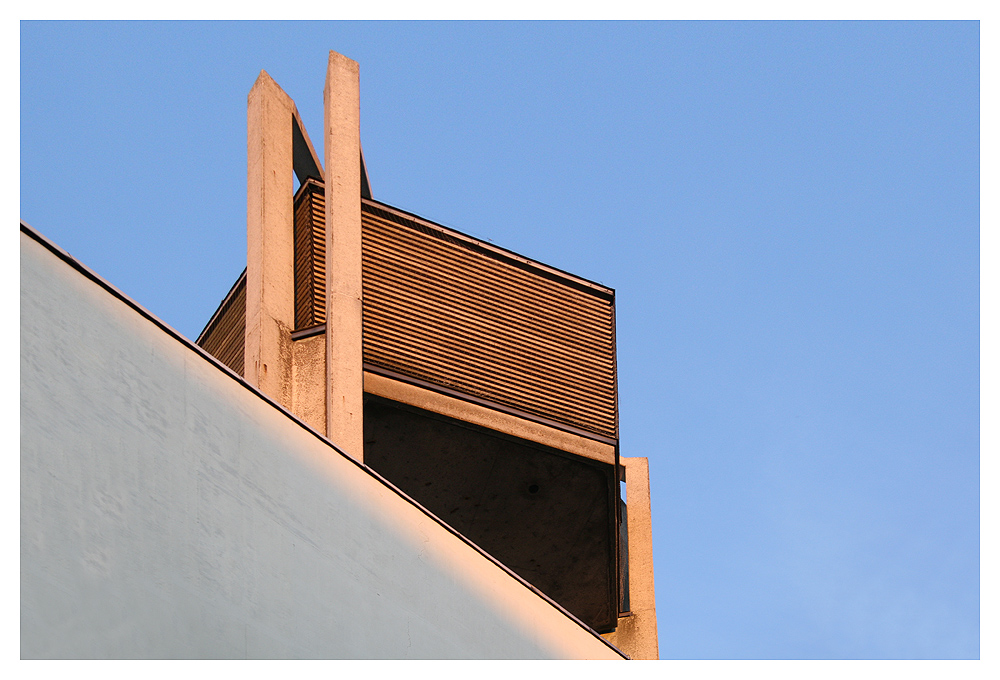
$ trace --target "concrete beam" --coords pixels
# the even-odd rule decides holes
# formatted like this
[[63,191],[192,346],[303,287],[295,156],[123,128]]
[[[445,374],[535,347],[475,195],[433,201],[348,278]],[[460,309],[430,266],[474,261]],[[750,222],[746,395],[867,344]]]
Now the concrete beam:
[[364,372],[364,391],[371,394],[477,425],[564,451],[613,466],[615,459],[613,446],[470,402],[371,372]]
[[327,401],[327,436],[356,460],[363,461],[362,266],[361,222],[360,117],[359,67],[357,62],[331,51],[329,55],[324,97],[325,182],[326,202],[326,269],[327,291],[326,305]]
[[266,72],[262,71],[248,95],[247,164],[247,297],[244,361],[245,380],[290,410],[292,403],[292,348],[290,334],[294,326],[293,159],[293,131],[294,105],[291,99]]

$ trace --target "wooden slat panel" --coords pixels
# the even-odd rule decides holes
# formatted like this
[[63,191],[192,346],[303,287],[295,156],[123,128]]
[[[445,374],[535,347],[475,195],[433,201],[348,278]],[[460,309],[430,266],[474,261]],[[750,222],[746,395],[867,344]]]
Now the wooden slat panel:
[[[600,339],[581,336],[576,346],[568,347],[559,341],[558,335],[551,333],[551,329],[530,329],[519,325],[520,319],[508,313],[505,308],[496,308],[494,312],[494,322],[504,327],[506,331],[519,337],[524,346],[531,347],[538,345],[550,354],[552,363],[567,362],[575,366],[583,365],[593,369],[599,373],[601,368],[610,358],[600,354]],[[372,269],[385,267],[388,271],[382,270],[386,277],[384,290],[371,292],[372,307],[376,309],[387,303],[376,296],[388,293],[401,298],[405,298],[412,304],[423,304],[428,300],[417,291],[407,289],[403,284],[392,280],[391,263],[371,262]],[[475,323],[483,313],[473,300],[450,294],[447,288],[443,288],[440,295],[452,305],[451,312],[457,317],[461,317],[468,323]]]
[[[369,200],[362,200],[363,263],[364,362],[607,437],[617,438],[617,398],[614,335],[614,292]],[[309,328],[325,322],[325,209],[322,183],[311,179],[301,185],[294,203],[295,277],[295,329]],[[242,324],[237,334],[230,326],[226,346],[235,362],[235,341],[239,339],[239,366],[242,373]],[[205,329],[213,342],[221,342],[224,331]]]
[[246,313],[246,272],[244,271],[221,304],[206,327],[198,338],[197,344],[239,375],[244,375],[244,356]]
[[580,286],[519,261],[474,245],[441,229],[369,201],[362,202],[365,347],[364,361],[616,439],[617,425],[613,294]]
[[294,200],[294,257],[295,329],[309,328],[325,322],[325,198],[323,184],[311,178],[300,186]]

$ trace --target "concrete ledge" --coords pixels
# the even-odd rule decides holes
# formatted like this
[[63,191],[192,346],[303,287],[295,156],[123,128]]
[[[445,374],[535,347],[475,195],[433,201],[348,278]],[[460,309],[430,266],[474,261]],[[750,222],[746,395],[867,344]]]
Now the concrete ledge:
[[364,391],[371,394],[494,430],[506,434],[528,440],[590,459],[611,465],[615,465],[615,449],[612,445],[590,439],[454,397],[366,370],[364,374]]

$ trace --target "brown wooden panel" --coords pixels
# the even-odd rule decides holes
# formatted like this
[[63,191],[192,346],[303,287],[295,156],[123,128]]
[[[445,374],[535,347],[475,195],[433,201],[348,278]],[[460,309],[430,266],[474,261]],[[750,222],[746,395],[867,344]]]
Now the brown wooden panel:
[[614,345],[614,291],[535,263],[372,201],[363,201],[364,362],[483,398],[608,437],[617,438],[617,402]]
[[[376,366],[604,437],[617,438],[617,404],[613,291],[374,201],[362,200],[363,262],[364,363]],[[295,324],[297,331],[325,323],[325,211],[323,184],[311,178],[301,185],[294,202],[295,278]],[[214,318],[203,335],[221,349],[224,334],[228,354],[235,362],[236,340],[242,373],[242,323],[238,334],[231,325],[216,331]]]
[[294,200],[294,250],[295,326],[297,330],[313,327],[325,322],[325,292],[326,282],[325,259],[325,197],[323,183],[311,178],[300,186]]
[[246,272],[244,271],[227,295],[199,337],[196,343],[236,373],[242,376],[244,372],[244,358],[246,311]]

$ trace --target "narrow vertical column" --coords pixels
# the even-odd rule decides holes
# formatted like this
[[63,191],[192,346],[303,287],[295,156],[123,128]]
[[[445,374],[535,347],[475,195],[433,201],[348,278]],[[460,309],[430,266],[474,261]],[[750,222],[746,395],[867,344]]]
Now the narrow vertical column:
[[293,102],[266,72],[262,71],[248,96],[247,259],[245,354],[245,379],[289,410],[292,404],[292,351],[290,334],[294,324],[293,157]]
[[634,659],[658,659],[658,643],[655,601],[648,458],[632,457],[619,459],[626,469],[629,564],[629,591],[631,615],[627,625],[622,625],[627,619],[618,620],[622,635],[619,647]]
[[326,259],[327,294],[326,303],[327,399],[327,437],[344,451],[359,461],[363,460],[362,276],[361,213],[359,68],[357,62],[330,51],[324,95],[325,125]]

